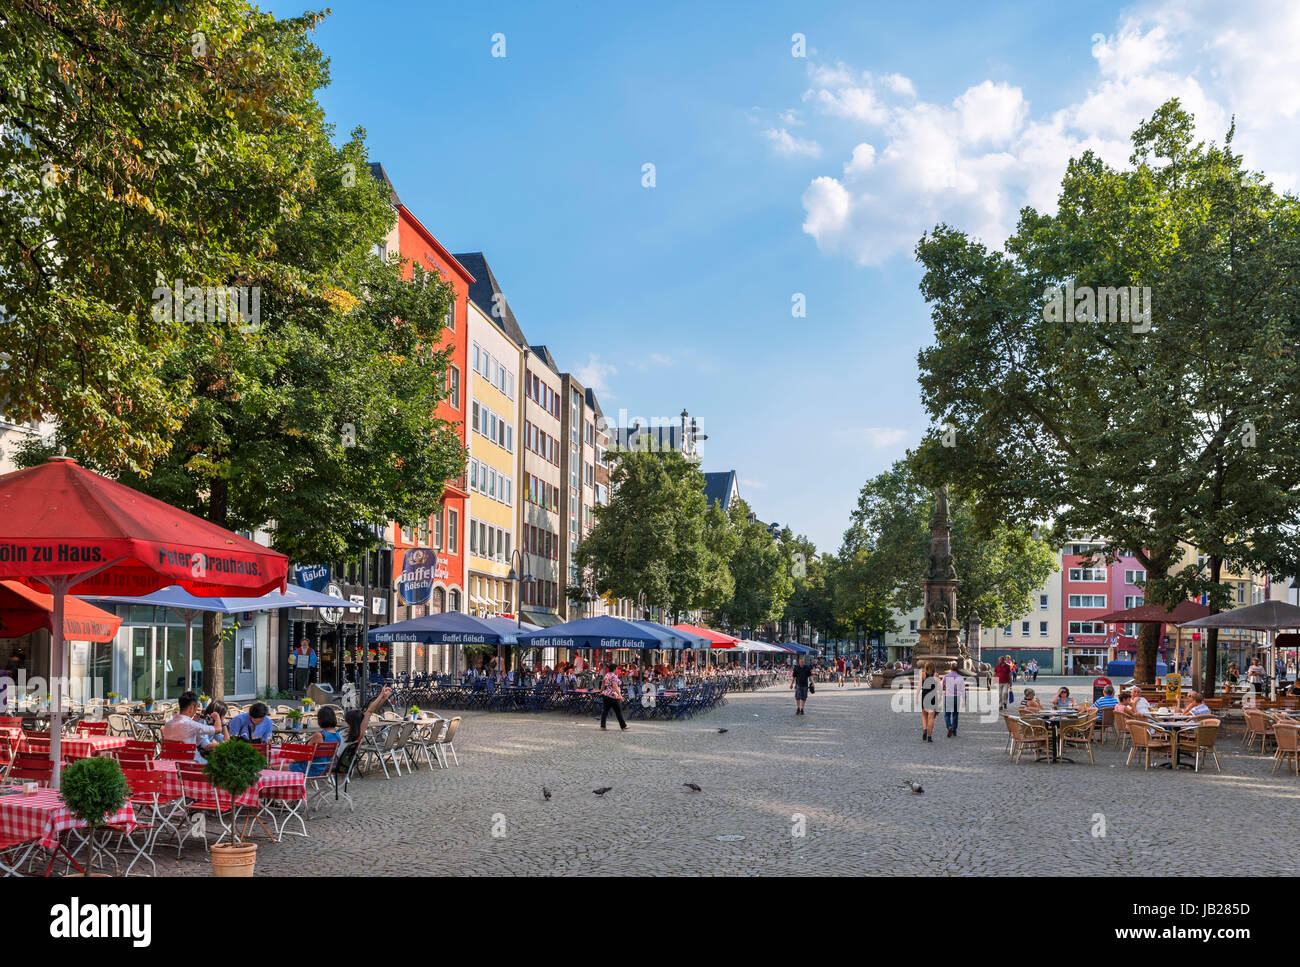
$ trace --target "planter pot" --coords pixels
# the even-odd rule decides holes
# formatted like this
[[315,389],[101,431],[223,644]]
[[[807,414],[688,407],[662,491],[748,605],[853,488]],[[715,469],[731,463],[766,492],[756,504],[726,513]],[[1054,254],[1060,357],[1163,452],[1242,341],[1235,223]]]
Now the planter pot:
[[211,848],[210,854],[214,877],[253,877],[257,848],[257,844],[223,844]]

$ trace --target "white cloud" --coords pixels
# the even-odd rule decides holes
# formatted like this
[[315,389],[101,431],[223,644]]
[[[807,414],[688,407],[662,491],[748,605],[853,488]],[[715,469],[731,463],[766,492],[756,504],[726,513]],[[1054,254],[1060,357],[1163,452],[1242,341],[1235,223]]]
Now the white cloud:
[[803,193],[804,229],[824,252],[846,255],[863,264],[879,264],[896,255],[909,253],[921,235],[938,222],[948,222],[996,247],[1012,232],[1020,208],[1028,204],[1052,212],[1066,161],[1091,149],[1110,165],[1126,166],[1134,127],[1173,95],[1196,117],[1197,138],[1222,142],[1232,118],[1236,117],[1235,147],[1280,190],[1295,190],[1300,183],[1300,166],[1294,151],[1296,122],[1300,119],[1300,4],[1277,5],[1263,0],[1242,0],[1226,7],[1211,0],[1153,0],[1122,14],[1109,34],[1075,38],[1078,44],[1090,43],[1097,71],[1077,101],[1034,111],[1023,89],[1003,81],[983,80],[943,102],[918,100],[911,79],[897,74],[878,76],[840,64],[809,66],[810,87],[802,97],[817,119],[810,129],[821,143],[854,143],[840,176],[815,176]]
[[876,448],[884,448],[893,446],[905,440],[909,434],[907,430],[895,428],[869,427],[862,430],[862,434],[869,445]]
[[740,487],[753,490],[759,490],[766,489],[766,484],[761,481],[743,478],[739,478],[738,482]]
[[821,156],[822,150],[820,145],[814,140],[809,140],[790,135],[784,128],[780,129],[769,128],[764,130],[763,134],[772,144],[775,151],[779,154],[787,157],[804,156],[816,158]]
[[608,377],[615,375],[617,371],[616,367],[611,364],[601,362],[600,357],[595,354],[590,354],[587,363],[574,368],[574,374],[582,385],[606,399],[614,397],[606,381]]

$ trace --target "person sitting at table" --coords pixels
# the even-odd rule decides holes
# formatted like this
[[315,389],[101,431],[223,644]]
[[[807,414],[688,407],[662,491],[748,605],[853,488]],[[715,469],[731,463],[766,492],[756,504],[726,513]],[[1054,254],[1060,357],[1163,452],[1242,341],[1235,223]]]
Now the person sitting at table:
[[1102,720],[1103,714],[1103,710],[1107,708],[1115,708],[1119,704],[1118,699],[1115,697],[1114,686],[1109,684],[1103,688],[1103,695],[1096,699],[1089,708],[1096,710],[1099,724]]
[[1149,702],[1142,696],[1140,686],[1134,685],[1130,691],[1127,702],[1125,704],[1129,714],[1144,715],[1149,714],[1151,710]]
[[[337,730],[338,723],[336,713],[332,707],[322,707],[317,714],[317,721],[321,731],[314,732],[305,744],[311,746],[325,742],[333,742],[342,745],[342,736]],[[308,769],[309,763],[305,761],[294,761],[288,765],[288,770],[305,773]]]
[[162,737],[164,741],[188,743],[195,746],[195,761],[206,764],[206,760],[200,753],[204,738],[216,736],[227,738],[229,733],[220,714],[214,713],[212,723],[198,721],[199,710],[198,697],[193,691],[187,691],[178,698],[178,706],[175,715],[165,723],[162,729]]
[[345,712],[344,721],[348,728],[347,743],[358,741],[364,736],[371,718],[381,705],[387,701],[392,692],[391,688],[385,685],[367,708],[363,711],[359,709],[350,709]]
[[1071,699],[1068,687],[1062,686],[1055,697],[1052,702],[1053,708],[1059,709],[1066,708],[1071,708],[1075,705],[1073,699]]
[[1203,696],[1200,692],[1192,691],[1189,695],[1187,704],[1183,711],[1189,715],[1208,715],[1212,713],[1209,707],[1205,704]]
[[235,717],[230,721],[229,730],[231,736],[255,743],[269,743],[272,735],[273,727],[269,719],[267,706],[261,702],[254,702],[247,711]]
[[[214,724],[218,717],[224,722],[228,719],[228,706],[223,701],[213,700],[201,712],[199,719],[209,724]],[[219,742],[226,736],[211,736],[201,737],[198,750],[202,751]]]
[[1042,711],[1043,708],[1033,689],[1025,689],[1023,699],[1020,706],[1022,712],[1029,711]]

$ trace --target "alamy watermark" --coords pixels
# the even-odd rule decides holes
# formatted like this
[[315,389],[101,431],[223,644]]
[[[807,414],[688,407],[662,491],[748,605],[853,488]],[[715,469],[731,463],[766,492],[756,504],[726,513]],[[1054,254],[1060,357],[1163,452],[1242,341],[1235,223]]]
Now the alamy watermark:
[[242,332],[253,333],[261,329],[260,310],[260,286],[232,286],[216,287],[186,286],[177,278],[171,287],[160,285],[153,290],[152,297],[154,304],[151,314],[155,322],[220,322],[240,320]]
[[1095,318],[1101,323],[1130,324],[1134,333],[1145,333],[1151,331],[1152,317],[1152,291],[1150,287],[1075,287],[1072,283],[1065,286],[1049,286],[1044,292],[1043,320],[1050,322],[1072,322]]

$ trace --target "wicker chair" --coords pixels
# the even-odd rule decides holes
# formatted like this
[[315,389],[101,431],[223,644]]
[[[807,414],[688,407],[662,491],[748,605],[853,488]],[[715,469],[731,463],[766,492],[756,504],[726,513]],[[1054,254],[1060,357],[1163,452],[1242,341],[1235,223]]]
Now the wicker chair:
[[1275,775],[1278,765],[1286,761],[1289,772],[1293,767],[1300,776],[1300,725],[1279,723],[1275,727],[1273,732],[1275,743],[1274,765],[1272,771]]
[[1013,741],[1013,760],[1018,764],[1025,749],[1035,749],[1036,762],[1045,757],[1049,750],[1050,735],[1046,727],[1025,720],[1014,716],[1006,716]]
[[1075,721],[1067,721],[1063,723],[1060,732],[1060,751],[1062,755],[1067,748],[1076,748],[1081,747],[1087,750],[1091,763],[1095,764],[1092,748],[1095,730],[1097,726],[1097,719],[1093,711],[1087,710],[1082,719]]
[[1221,724],[1220,719],[1212,717],[1206,718],[1198,717],[1195,733],[1195,768],[1198,773],[1202,756],[1207,755],[1214,759],[1217,771],[1222,772],[1217,755],[1215,745],[1219,728]]
[[1151,759],[1153,755],[1158,759],[1162,757],[1172,759],[1172,742],[1170,736],[1163,730],[1152,727],[1149,723],[1132,719],[1129,724],[1129,732],[1132,746],[1126,761],[1126,769],[1130,764],[1134,754],[1141,751],[1144,758],[1144,771],[1150,768]]
[[1129,729],[1129,714],[1123,707],[1118,706],[1113,709],[1113,716],[1112,721],[1118,746],[1122,752],[1126,743],[1131,744],[1131,735]]
[[1247,750],[1251,750],[1256,737],[1261,741],[1261,753],[1265,753],[1267,749],[1267,743],[1270,738],[1274,739],[1276,746],[1276,734],[1273,728],[1269,725],[1266,717],[1261,710],[1254,708],[1243,708],[1243,713],[1246,723],[1246,731],[1243,742]]

